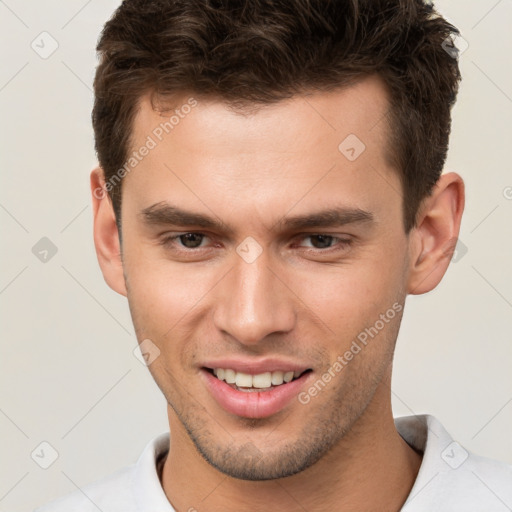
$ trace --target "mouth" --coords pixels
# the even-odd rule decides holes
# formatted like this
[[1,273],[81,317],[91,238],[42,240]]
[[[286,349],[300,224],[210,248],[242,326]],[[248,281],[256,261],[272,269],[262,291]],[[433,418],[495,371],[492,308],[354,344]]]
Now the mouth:
[[240,372],[231,369],[219,368],[203,368],[213,375],[219,380],[224,382],[233,389],[243,392],[264,392],[269,391],[278,387],[296,380],[305,374],[312,371],[311,369],[291,371],[280,370],[274,371],[268,371],[252,375],[248,373]]
[[232,368],[215,367],[202,367],[201,372],[208,390],[219,406],[227,412],[238,417],[251,418],[265,418],[278,413],[288,406],[292,406],[293,400],[307,384],[312,377],[313,372],[311,368],[293,369],[287,368],[262,371],[258,368],[258,372],[238,371]]

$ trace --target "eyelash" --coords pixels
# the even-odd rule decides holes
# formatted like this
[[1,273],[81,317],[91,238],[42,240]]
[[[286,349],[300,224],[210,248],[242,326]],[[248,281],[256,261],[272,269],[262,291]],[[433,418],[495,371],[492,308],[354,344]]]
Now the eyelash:
[[[323,248],[306,247],[307,251],[326,253],[344,249],[351,246],[353,242],[353,239],[342,238],[332,235],[324,233],[312,233],[308,234],[299,235],[301,239],[310,238],[314,236],[323,236],[332,238],[333,242],[338,241],[338,243],[334,246]],[[178,234],[166,237],[161,242],[162,245],[167,248],[173,248],[174,244],[178,241],[181,236],[192,234],[199,235],[203,237],[208,238],[206,234],[199,232],[183,232]],[[204,247],[188,248],[182,246],[177,250],[182,252],[191,253],[204,249]]]

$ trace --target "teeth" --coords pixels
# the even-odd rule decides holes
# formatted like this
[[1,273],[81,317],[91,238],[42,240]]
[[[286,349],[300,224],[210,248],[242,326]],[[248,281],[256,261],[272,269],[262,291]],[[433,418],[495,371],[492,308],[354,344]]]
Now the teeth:
[[232,384],[236,382],[236,373],[235,371],[230,369],[226,369],[224,372],[224,379],[226,382],[227,383]]
[[266,372],[266,373],[255,375],[252,378],[252,386],[256,388],[266,388],[270,387],[272,383],[271,372]]
[[279,385],[283,383],[284,382],[283,378],[283,374],[284,375],[282,371],[276,371],[271,373],[271,383],[274,385]]
[[285,372],[281,371],[267,372],[255,375],[252,375],[241,372],[237,372],[232,369],[214,368],[213,372],[219,380],[223,380],[229,384],[234,384],[238,387],[263,389],[287,383],[301,375],[302,371],[293,371]]
[[253,383],[253,378],[251,375],[239,372],[237,372],[236,375],[236,385],[239,387],[252,387]]

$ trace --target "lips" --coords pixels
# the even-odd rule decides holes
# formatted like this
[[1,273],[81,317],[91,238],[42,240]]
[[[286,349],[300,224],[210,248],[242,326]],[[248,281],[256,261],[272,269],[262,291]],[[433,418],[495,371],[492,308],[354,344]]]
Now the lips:
[[268,360],[259,362],[225,360],[221,361],[209,362],[201,369],[201,374],[210,393],[219,405],[227,412],[240,417],[251,418],[265,418],[277,413],[284,409],[297,395],[311,377],[311,369],[300,365],[287,363],[275,360]]

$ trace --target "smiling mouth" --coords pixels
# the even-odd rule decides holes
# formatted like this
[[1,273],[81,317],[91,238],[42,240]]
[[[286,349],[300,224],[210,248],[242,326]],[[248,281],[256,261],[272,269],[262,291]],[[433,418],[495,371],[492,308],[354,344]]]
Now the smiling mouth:
[[310,368],[302,371],[279,371],[265,372],[253,375],[246,373],[236,371],[232,369],[216,368],[203,368],[213,375],[219,380],[223,381],[233,389],[244,392],[262,392],[271,390],[293,381],[299,378],[303,375],[312,371]]

